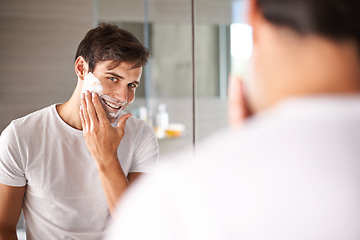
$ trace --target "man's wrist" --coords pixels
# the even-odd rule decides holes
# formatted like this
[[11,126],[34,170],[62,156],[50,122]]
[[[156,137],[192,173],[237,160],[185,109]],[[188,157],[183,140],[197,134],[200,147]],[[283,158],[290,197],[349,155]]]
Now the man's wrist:
[[115,156],[111,156],[105,157],[100,159],[100,158],[95,159],[96,164],[99,172],[107,172],[121,166],[118,158],[116,154]]

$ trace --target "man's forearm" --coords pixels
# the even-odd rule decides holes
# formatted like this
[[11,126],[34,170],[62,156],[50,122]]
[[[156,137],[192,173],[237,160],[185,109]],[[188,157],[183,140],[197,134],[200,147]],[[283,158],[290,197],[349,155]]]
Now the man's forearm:
[[21,211],[23,205],[24,197],[26,186],[18,187],[8,186],[0,183],[0,240],[8,240],[17,239],[16,227],[20,217]]
[[103,188],[108,204],[111,215],[115,212],[116,205],[122,195],[127,188],[129,184],[129,182],[123,170],[117,157],[113,158],[110,164],[98,166],[98,171],[99,175]]
[[11,229],[5,229],[1,227],[0,228],[0,240],[15,240],[19,239],[17,237],[16,228],[15,230]]
[[111,125],[97,94],[87,91],[82,94],[81,103],[80,116],[83,134],[89,151],[91,154],[96,164],[105,195],[107,199],[110,212],[113,216],[115,206],[121,196],[126,189],[129,183],[127,178],[121,166],[117,155],[117,151],[125,132],[125,127],[127,119],[132,115],[127,113],[119,118],[116,128]]

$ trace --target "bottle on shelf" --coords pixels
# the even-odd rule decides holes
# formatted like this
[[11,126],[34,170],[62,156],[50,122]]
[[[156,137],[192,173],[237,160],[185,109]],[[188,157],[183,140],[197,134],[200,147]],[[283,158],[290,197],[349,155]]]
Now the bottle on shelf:
[[164,138],[165,136],[165,132],[167,129],[169,125],[169,115],[167,111],[166,110],[166,105],[164,104],[160,104],[158,107],[158,109],[155,118],[156,128],[155,130],[158,138]]

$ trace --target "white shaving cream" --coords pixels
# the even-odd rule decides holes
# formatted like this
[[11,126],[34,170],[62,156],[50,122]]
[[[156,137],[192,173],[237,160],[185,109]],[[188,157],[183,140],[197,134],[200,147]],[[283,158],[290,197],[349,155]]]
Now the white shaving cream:
[[117,118],[119,114],[120,113],[115,113],[109,112],[108,114],[114,118]]
[[95,92],[100,96],[104,94],[102,92],[103,88],[101,84],[101,81],[92,74],[91,72],[86,75],[85,74],[84,82],[82,90],[82,94],[83,92],[84,94],[87,89],[90,92]]

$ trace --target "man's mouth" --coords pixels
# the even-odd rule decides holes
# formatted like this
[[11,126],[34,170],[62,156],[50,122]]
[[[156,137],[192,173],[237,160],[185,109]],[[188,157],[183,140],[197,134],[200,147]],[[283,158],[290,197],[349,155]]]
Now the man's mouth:
[[114,109],[115,109],[119,110],[122,106],[123,105],[117,105],[110,102],[104,99],[103,98],[104,103],[108,106]]
[[102,95],[104,96],[100,96],[101,102],[102,105],[106,113],[107,117],[111,123],[115,122],[117,118],[118,118],[121,111],[124,108],[128,105],[128,102],[120,102],[106,95]]

